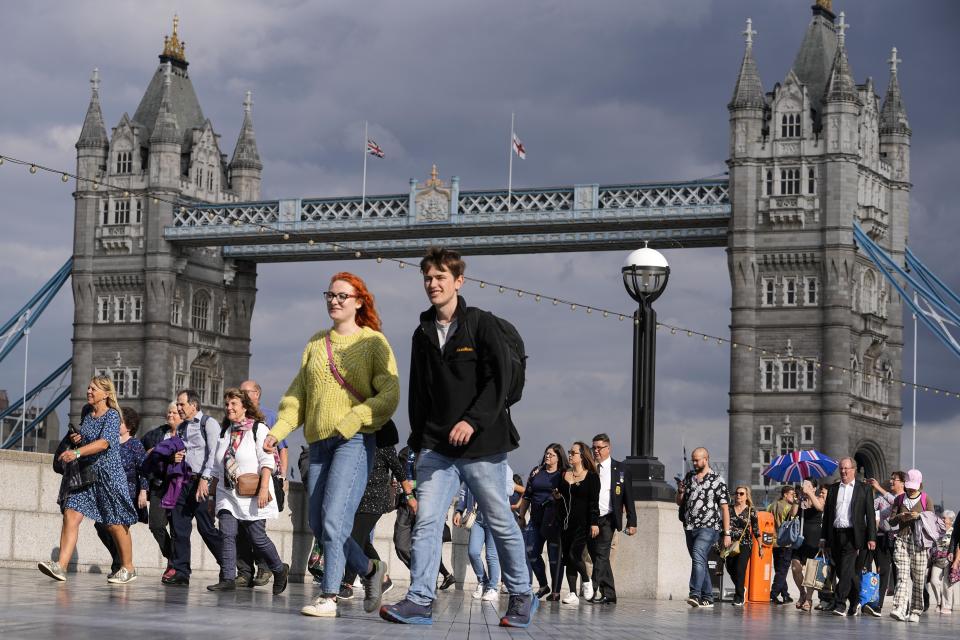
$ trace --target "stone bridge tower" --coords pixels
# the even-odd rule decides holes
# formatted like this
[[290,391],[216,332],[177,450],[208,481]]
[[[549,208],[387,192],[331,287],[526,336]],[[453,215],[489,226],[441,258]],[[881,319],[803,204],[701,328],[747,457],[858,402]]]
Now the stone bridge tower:
[[257,149],[252,120],[250,93],[244,103],[243,123],[231,162],[220,150],[220,137],[204,116],[187,70],[188,66],[175,17],[172,36],[165,38],[161,60],[132,118],[125,113],[108,137],[100,108],[98,71],[94,70],[91,99],[76,148],[78,182],[75,200],[73,291],[75,304],[71,417],[75,422],[85,401],[86,382],[96,373],[105,373],[113,378],[122,405],[128,405],[141,412],[146,427],[163,421],[167,406],[179,388],[192,387],[202,394],[205,411],[222,406],[221,393],[225,386],[237,385],[248,375],[250,326],[256,291],[256,265],[223,260],[220,249],[177,248],[163,239],[163,227],[173,225],[173,203],[178,200],[218,203],[259,199],[262,166]]
[[747,21],[746,48],[730,104],[729,170],[732,211],[728,258],[732,290],[732,340],[745,345],[731,350],[729,457],[731,481],[763,489],[762,468],[781,452],[814,447],[832,456],[853,455],[865,476],[884,478],[900,461],[901,389],[893,380],[902,378],[902,304],[878,271],[855,246],[852,227],[856,221],[896,259],[902,260],[908,232],[910,177],[910,133],[898,82],[896,49],[891,57],[889,85],[882,103],[871,79],[856,85],[845,46],[846,16],[833,14],[830,0],[818,0],[796,59],[784,79],[765,94],[754,60],[752,25]]

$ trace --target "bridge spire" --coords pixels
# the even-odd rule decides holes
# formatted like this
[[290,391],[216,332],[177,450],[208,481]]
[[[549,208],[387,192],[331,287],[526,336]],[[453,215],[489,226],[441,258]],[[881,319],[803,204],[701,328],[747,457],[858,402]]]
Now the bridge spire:
[[888,62],[890,66],[890,78],[881,113],[879,130],[881,134],[898,133],[911,134],[898,80],[898,64],[903,61],[898,57],[897,47],[893,47]]
[[763,88],[756,65],[752,55],[753,38],[757,33],[752,27],[752,19],[747,18],[745,31],[741,34],[745,37],[745,51],[732,98],[727,109],[754,108],[763,108],[765,104]]
[[177,66],[184,69],[188,66],[185,56],[185,42],[179,39],[178,29],[180,20],[178,15],[175,14],[173,18],[173,27],[172,34],[164,37],[164,46],[160,58],[161,62],[171,62]]
[[109,146],[109,142],[104,124],[99,97],[100,77],[98,68],[94,68],[90,79],[91,91],[91,97],[80,135],[76,144],[77,148],[84,147],[90,147],[105,148]]
[[252,92],[248,90],[245,95],[243,106],[244,114],[243,121],[230,165],[231,170],[243,168],[248,169],[261,170],[263,166],[259,155],[252,117],[252,109],[253,103]]
[[163,64],[163,79],[161,99],[155,123],[149,139],[150,144],[158,142],[163,143],[180,144],[181,140],[178,122],[171,105],[171,85],[172,63],[168,61]]
[[849,26],[845,20],[845,15],[842,11],[839,16],[839,22],[836,27],[837,35],[837,47],[828,82],[824,99],[826,101],[838,101],[859,102],[859,96],[847,56],[845,46],[845,33]]

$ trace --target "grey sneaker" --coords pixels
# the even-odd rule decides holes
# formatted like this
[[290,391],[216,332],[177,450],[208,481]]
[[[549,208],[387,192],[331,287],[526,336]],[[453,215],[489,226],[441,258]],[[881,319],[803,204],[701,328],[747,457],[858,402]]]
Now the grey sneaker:
[[381,605],[383,590],[383,582],[387,567],[384,563],[379,560],[373,560],[374,568],[374,572],[372,576],[363,579],[364,591],[364,596],[363,607],[365,612],[370,613],[378,610]]
[[55,580],[63,582],[66,581],[66,574],[60,566],[58,562],[52,561],[47,562],[38,562],[38,568],[42,573]]
[[111,584],[127,584],[137,579],[138,575],[136,569],[131,570],[129,571],[124,568],[121,568],[115,573],[111,575],[107,578],[107,582]]

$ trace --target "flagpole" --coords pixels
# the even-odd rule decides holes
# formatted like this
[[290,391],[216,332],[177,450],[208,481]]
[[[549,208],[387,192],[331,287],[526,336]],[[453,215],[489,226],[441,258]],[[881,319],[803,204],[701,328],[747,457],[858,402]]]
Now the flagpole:
[[365,200],[366,186],[368,146],[368,123],[365,119],[364,126],[363,153],[363,168],[362,189],[361,218],[363,218],[365,213]]
[[24,330],[25,341],[24,364],[23,397],[21,408],[21,451],[24,451],[25,445],[25,425],[27,406],[27,381],[28,367],[29,337],[30,333],[29,322],[31,310],[27,309],[24,317],[24,321],[26,326]]
[[[917,357],[918,335],[917,331],[918,323],[918,319],[915,311],[913,315],[914,332],[913,337],[914,341],[913,356],[913,386],[912,393],[913,399],[912,420],[912,459],[911,468],[916,469],[915,460],[916,456],[917,398]],[[914,291],[914,306],[916,309],[917,303],[917,295]]]
[[514,150],[514,123],[515,115],[512,111],[511,116],[511,127],[508,148],[508,188],[507,209],[508,213],[512,207],[512,170]]

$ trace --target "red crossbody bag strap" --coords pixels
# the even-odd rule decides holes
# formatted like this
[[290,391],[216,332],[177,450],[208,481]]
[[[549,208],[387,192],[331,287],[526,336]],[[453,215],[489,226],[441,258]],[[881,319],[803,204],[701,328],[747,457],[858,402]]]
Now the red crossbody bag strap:
[[345,380],[338,370],[334,361],[332,347],[329,335],[324,338],[328,360],[329,369],[334,377],[343,388],[360,402],[365,402],[366,398],[361,395],[356,389]]

